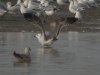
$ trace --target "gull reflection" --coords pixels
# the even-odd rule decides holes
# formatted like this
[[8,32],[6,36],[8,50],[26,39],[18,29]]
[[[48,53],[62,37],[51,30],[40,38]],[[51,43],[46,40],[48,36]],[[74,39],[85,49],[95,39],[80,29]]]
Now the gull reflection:
[[0,46],[6,46],[7,40],[6,39],[6,35],[2,33],[0,33]]
[[78,36],[79,33],[78,32],[74,32],[73,30],[73,32],[71,31],[69,32],[68,33],[68,43],[70,48],[74,48],[78,47],[79,39],[79,34]]
[[51,47],[43,47],[45,48],[41,48],[36,51],[38,51],[37,54],[38,59],[39,57],[43,57],[45,54],[49,54],[50,56],[57,57],[59,56],[59,54],[58,50],[55,49]]
[[30,66],[30,62],[25,62],[21,63],[15,62],[13,64],[14,67],[26,67]]
[[[23,71],[23,75],[30,75],[30,67],[29,69],[30,63],[25,63],[27,62],[22,63],[18,63],[14,62],[13,65],[15,68],[16,69],[17,68],[21,68],[20,71]],[[19,73],[19,70],[18,71]]]
[[60,64],[64,65],[67,64],[67,65],[71,63],[75,60],[76,57],[75,52],[71,52],[66,50],[65,52],[61,52],[58,50],[51,47],[52,48],[42,48],[38,49],[37,54],[37,60],[36,61],[41,64],[45,64],[43,63],[47,64],[49,63],[52,64]]

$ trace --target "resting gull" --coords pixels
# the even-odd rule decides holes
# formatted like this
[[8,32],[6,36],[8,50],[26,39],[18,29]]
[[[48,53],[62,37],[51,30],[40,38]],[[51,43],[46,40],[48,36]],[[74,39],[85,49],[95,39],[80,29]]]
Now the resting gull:
[[16,63],[17,62],[30,62],[31,61],[30,52],[31,49],[28,47],[27,47],[24,49],[25,53],[23,54],[16,53],[14,50],[13,56],[14,55]]

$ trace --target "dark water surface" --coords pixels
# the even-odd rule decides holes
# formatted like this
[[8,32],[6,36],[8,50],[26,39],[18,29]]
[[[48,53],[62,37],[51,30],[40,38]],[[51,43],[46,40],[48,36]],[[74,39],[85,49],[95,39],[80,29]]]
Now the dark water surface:
[[[6,32],[2,33],[1,31],[0,36],[0,75],[100,75],[100,33],[81,33],[75,32],[61,33],[58,41],[54,43],[52,48],[42,48],[40,44],[38,42],[33,36],[34,36],[34,34],[30,32]],[[31,56],[32,60],[31,63],[14,63],[14,59],[15,60],[12,54],[13,54],[13,50],[14,51],[18,52],[21,53],[25,52],[23,50],[26,46],[30,47],[32,49],[31,52]]]

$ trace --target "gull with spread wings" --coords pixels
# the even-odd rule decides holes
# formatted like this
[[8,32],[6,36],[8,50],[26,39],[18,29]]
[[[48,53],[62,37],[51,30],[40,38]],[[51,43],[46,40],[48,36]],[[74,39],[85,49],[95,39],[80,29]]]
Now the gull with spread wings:
[[56,28],[58,29],[54,29],[57,31],[52,35],[51,34],[53,33],[51,33],[47,35],[45,30],[44,27],[44,23],[41,21],[40,25],[37,26],[41,29],[41,32],[36,33],[35,37],[39,40],[38,41],[41,45],[45,47],[49,47],[56,41],[58,36],[60,32],[60,31],[64,25],[62,24],[64,24],[64,20],[62,19],[59,20],[61,21],[56,21],[57,27]]

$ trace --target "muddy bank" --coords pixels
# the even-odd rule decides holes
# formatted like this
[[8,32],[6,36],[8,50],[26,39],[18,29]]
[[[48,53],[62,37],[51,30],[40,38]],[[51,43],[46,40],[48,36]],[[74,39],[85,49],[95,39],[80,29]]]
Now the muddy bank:
[[[70,25],[66,25],[65,29],[64,27],[62,31],[76,31],[85,32],[83,31],[88,32],[93,32],[100,31],[100,8],[93,8],[95,9],[90,9],[87,11],[83,11],[82,14],[83,15],[82,20],[80,20],[74,24],[69,26]],[[39,30],[36,25],[35,26],[33,21],[33,23],[26,21],[23,17],[23,15],[19,14],[17,15],[7,15],[3,17],[0,17],[0,32],[15,32],[26,31],[30,31]],[[44,19],[48,22],[47,23],[45,26],[45,29],[48,30],[50,29],[49,23],[55,20],[56,19],[60,18],[61,17],[75,16],[72,14],[67,10],[66,11],[62,10],[62,11],[57,13],[57,14],[52,15],[54,16],[46,16],[41,18]]]

